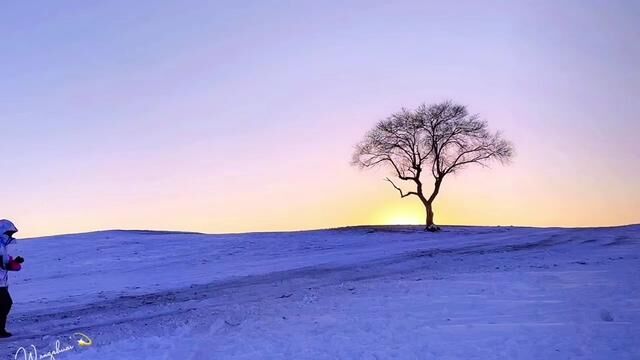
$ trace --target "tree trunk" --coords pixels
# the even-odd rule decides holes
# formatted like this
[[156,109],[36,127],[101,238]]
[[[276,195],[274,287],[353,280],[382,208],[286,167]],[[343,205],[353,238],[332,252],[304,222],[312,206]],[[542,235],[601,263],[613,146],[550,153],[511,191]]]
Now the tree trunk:
[[431,195],[428,199],[424,199],[423,201],[426,211],[426,226],[425,230],[434,232],[440,230],[440,228],[434,224],[434,214],[432,206],[433,202],[438,194],[439,192],[443,177],[440,177],[435,179],[434,189]]
[[436,231],[440,230],[440,228],[434,225],[434,214],[431,202],[427,202],[423,205],[425,205],[426,213],[426,225],[425,230],[428,231]]
[[434,225],[434,215],[431,203],[427,203],[426,205],[425,203],[426,213],[426,227],[429,228],[429,227]]

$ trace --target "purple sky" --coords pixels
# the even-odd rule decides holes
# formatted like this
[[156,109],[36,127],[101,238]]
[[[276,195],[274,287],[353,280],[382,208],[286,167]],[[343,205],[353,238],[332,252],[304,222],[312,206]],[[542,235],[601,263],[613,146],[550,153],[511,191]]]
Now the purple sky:
[[348,166],[353,146],[376,121],[401,108],[449,99],[466,104],[515,143],[517,153],[512,166],[470,169],[447,180],[436,204],[436,222],[450,224],[572,226],[605,225],[640,222],[640,70],[640,4],[636,1],[415,2],[247,1],[154,1],[97,1],[7,2],[0,3],[0,111],[2,168],[0,216],[15,220],[24,236],[109,228],[179,229],[213,232],[301,229],[371,223],[421,223],[424,214],[416,200],[399,199],[380,171],[363,172]]

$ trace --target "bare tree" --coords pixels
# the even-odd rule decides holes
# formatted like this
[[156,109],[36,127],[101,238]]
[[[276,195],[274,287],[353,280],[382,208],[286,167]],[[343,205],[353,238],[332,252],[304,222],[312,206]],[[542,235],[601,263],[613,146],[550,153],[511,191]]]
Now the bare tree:
[[[356,147],[351,164],[364,168],[387,166],[393,171],[393,177],[404,182],[411,182],[414,186],[414,190],[406,191],[390,178],[385,178],[399,193],[402,198],[413,196],[418,197],[424,206],[426,213],[426,230],[435,231],[440,229],[434,223],[433,203],[439,193],[444,179],[447,175],[455,173],[472,163],[487,166],[492,159],[505,163],[513,156],[513,146],[497,132],[490,132],[486,121],[482,120],[476,115],[470,115],[465,107],[448,101],[428,106],[423,104],[414,110],[403,109],[377,124]],[[431,174],[434,182],[430,193],[424,191],[423,173]]]

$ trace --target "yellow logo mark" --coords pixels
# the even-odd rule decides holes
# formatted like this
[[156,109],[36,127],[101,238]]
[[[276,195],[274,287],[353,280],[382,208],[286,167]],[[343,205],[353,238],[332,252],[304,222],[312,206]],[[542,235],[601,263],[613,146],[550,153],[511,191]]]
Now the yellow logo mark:
[[79,338],[77,341],[78,345],[81,347],[88,347],[92,345],[92,339],[90,338],[86,335],[82,333],[74,333],[74,336],[78,336]]

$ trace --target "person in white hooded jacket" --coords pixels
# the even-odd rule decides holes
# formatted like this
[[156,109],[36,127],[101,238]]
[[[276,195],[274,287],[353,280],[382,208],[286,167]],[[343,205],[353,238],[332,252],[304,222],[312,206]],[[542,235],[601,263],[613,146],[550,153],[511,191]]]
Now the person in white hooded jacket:
[[0,305],[0,338],[6,338],[13,335],[6,330],[6,324],[7,318],[13,304],[13,302],[8,290],[8,271],[19,271],[24,260],[23,258],[19,256],[14,259],[8,254],[7,247],[15,241],[13,235],[18,231],[14,224],[8,220],[0,220]]

